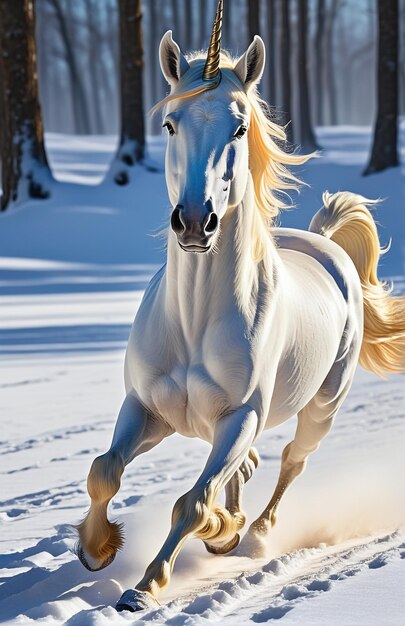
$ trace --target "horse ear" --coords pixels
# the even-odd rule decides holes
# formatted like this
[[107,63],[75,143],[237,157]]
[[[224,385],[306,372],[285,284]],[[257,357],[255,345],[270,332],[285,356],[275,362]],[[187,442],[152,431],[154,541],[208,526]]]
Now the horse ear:
[[265,45],[262,39],[257,34],[245,53],[244,53],[235,66],[234,71],[244,86],[245,90],[248,91],[253,86],[257,84],[260,80],[264,71],[266,54],[265,49]]
[[159,51],[160,64],[163,75],[171,86],[175,86],[182,76],[190,67],[184,56],[181,52],[179,47],[172,37],[172,31],[168,30],[164,35],[161,40]]

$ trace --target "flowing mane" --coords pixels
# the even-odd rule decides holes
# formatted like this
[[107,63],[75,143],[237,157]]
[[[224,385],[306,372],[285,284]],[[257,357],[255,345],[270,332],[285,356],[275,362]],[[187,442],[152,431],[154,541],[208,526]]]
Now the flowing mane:
[[[222,81],[228,84],[234,92],[235,99],[240,101],[252,111],[248,133],[249,155],[249,166],[253,181],[256,208],[261,219],[254,221],[252,234],[254,259],[259,262],[264,256],[270,228],[282,209],[291,208],[293,205],[287,193],[288,190],[298,190],[301,182],[287,167],[303,164],[314,155],[301,155],[287,151],[281,147],[287,142],[285,128],[270,119],[268,105],[260,96],[256,87],[252,88],[246,93],[233,70],[237,61],[228,51],[221,51],[221,66]],[[192,98],[212,90],[212,85],[201,78],[207,55],[206,51],[197,51],[186,57],[191,67],[180,80],[175,90],[152,108],[152,114],[174,101]]]

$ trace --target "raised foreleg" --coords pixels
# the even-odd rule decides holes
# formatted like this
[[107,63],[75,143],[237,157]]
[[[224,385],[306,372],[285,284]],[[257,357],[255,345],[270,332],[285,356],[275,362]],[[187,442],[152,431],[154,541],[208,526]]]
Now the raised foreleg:
[[94,571],[102,569],[112,562],[118,549],[123,546],[123,538],[122,525],[109,521],[107,515],[107,508],[109,502],[119,489],[121,477],[125,467],[133,458],[157,445],[163,438],[171,433],[166,425],[150,416],[136,398],[129,393],[125,399],[118,417],[110,449],[105,453],[94,460],[87,479],[87,487],[91,502],[90,508],[84,520],[77,528],[79,535],[77,550],[78,557],[86,568]]
[[206,541],[210,540],[227,542],[234,537],[239,528],[239,520],[226,509],[215,505],[218,493],[227,483],[244,460],[257,433],[258,419],[254,410],[246,406],[221,418],[215,428],[213,448],[202,473],[194,486],[176,502],[173,510],[171,530],[159,553],[148,567],[142,580],[136,585],[135,590],[129,590],[124,593],[117,605],[117,610],[128,610],[135,611],[156,604],[156,598],[160,591],[169,583],[175,560],[187,537],[194,535]]
[[[247,456],[225,487],[226,498],[225,503],[225,508],[234,519],[238,530],[242,529],[246,522],[246,516],[242,508],[242,498],[243,488],[246,483],[252,476],[259,463],[259,456],[256,449],[251,447]],[[206,548],[210,553],[217,554],[226,554],[235,548],[239,544],[240,536],[237,531],[230,541],[216,541],[212,539],[209,541],[204,541]]]

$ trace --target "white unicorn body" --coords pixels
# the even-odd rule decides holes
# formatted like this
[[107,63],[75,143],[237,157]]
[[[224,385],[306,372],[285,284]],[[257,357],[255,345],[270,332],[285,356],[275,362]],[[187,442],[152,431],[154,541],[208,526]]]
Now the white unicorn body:
[[[125,465],[173,432],[211,442],[212,451],[196,484],[174,506],[171,531],[159,553],[135,589],[125,592],[116,608],[138,610],[154,604],[158,593],[169,581],[175,559],[184,541],[192,535],[202,538],[210,552],[225,553],[237,546],[245,518],[241,504],[242,489],[259,460],[252,445],[261,432],[298,414],[297,432],[292,442],[284,449],[278,487],[261,515],[250,527],[250,537],[262,536],[275,521],[277,505],[288,486],[303,471],[308,455],[319,447],[349,389],[359,359],[373,371],[393,371],[402,369],[401,355],[404,345],[404,299],[390,299],[374,275],[380,249],[374,223],[361,197],[348,194],[324,195],[325,206],[313,219],[310,233],[291,229],[269,229],[264,204],[277,213],[277,201],[265,185],[271,177],[284,188],[292,186],[292,177],[282,168],[282,163],[303,162],[299,157],[282,152],[273,141],[268,144],[274,161],[264,149],[266,130],[278,131],[276,126],[267,121],[254,90],[264,70],[264,44],[258,36],[236,65],[223,58],[221,80],[214,90],[200,82],[204,63],[198,57],[189,64],[168,32],[161,42],[161,67],[173,90],[166,102],[164,123],[170,132],[166,161],[166,178],[173,210],[168,238],[167,262],[149,284],[131,330],[125,364],[126,397],[119,416],[110,450],[94,461],[87,483],[92,502],[88,515],[80,527],[79,557],[90,570],[108,566],[122,542],[121,528],[107,520],[107,504],[117,491]],[[216,503],[221,488],[226,488],[225,508]],[[366,312],[366,331],[363,337],[363,306]]]
[[336,404],[340,403],[339,390],[345,388],[357,364],[362,337],[362,295],[358,275],[351,260],[335,243],[312,233],[283,229],[274,229],[277,245],[269,240],[268,258],[261,265],[251,262],[246,283],[241,289],[249,295],[246,310],[242,307],[238,297],[239,264],[251,260],[241,259],[235,245],[238,221],[242,228],[248,212],[256,209],[244,200],[222,226],[221,245],[214,255],[186,254],[178,245],[174,233],[170,235],[167,265],[154,278],[148,288],[134,323],[128,345],[125,369],[126,392],[137,396],[142,404],[156,416],[160,416],[171,429],[185,436],[198,437],[212,443],[217,421],[225,414],[249,405],[258,415],[257,433],[280,424],[303,409],[319,390],[337,358],[345,354],[345,367],[338,368],[329,382],[336,392]]

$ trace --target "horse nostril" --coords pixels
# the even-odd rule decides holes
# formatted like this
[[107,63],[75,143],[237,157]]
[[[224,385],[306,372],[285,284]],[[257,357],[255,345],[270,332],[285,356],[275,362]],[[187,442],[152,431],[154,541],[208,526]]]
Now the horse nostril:
[[217,213],[211,212],[213,213],[210,213],[206,222],[204,226],[204,231],[207,233],[214,233],[216,230],[218,226],[218,218],[216,214]]
[[186,227],[181,214],[181,209],[184,208],[180,205],[178,205],[173,211],[171,217],[171,226],[173,230],[176,234],[181,234],[185,231]]

